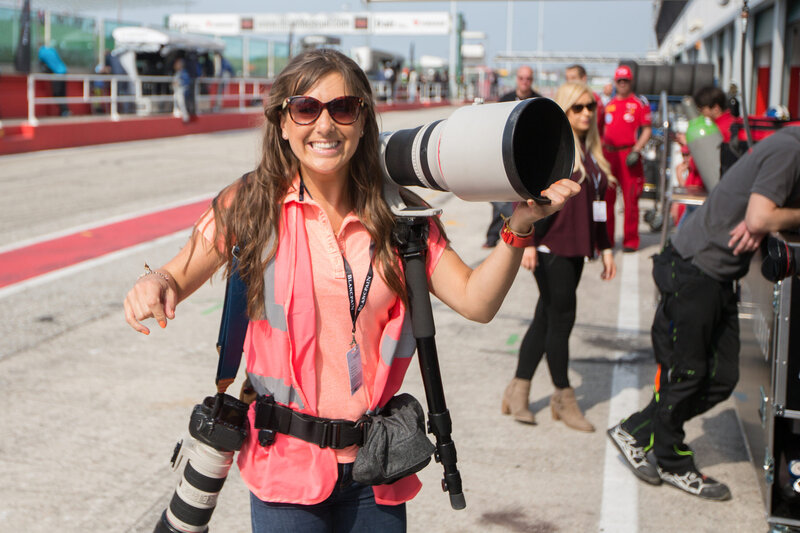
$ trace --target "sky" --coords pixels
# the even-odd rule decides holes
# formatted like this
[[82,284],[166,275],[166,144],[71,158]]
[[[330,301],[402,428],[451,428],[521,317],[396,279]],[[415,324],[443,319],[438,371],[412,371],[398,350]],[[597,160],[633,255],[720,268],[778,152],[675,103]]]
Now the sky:
[[[543,2],[543,50],[557,52],[625,53],[640,57],[656,47],[652,16],[653,0],[550,0]],[[173,13],[248,13],[366,11],[451,11],[451,2],[410,1],[366,3],[362,0],[296,0],[292,2],[280,2],[273,0],[166,0],[159,6],[147,1],[143,7],[133,7],[136,1],[108,0],[111,6],[123,1],[122,8],[92,12],[114,20],[120,13],[123,20],[148,23],[161,23],[166,15]],[[464,14],[467,30],[486,32],[487,37],[484,41],[487,63],[496,66],[504,66],[493,61],[496,54],[506,50],[507,16],[508,2],[504,0],[490,1],[456,1],[457,10]],[[513,9],[512,49],[518,51],[537,51],[539,1],[514,1]],[[448,58],[449,53],[449,36],[423,36],[414,38],[415,56],[432,55]],[[411,37],[371,36],[369,45],[408,57]],[[365,37],[343,37],[342,48],[366,45]],[[605,74],[614,69],[611,65],[586,65],[591,73]],[[35,10],[37,0],[31,0]]]

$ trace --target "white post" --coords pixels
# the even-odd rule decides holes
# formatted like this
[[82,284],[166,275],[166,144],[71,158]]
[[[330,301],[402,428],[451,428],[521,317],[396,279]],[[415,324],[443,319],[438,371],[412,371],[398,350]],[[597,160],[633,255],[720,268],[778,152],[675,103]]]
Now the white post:
[[[743,79],[744,65],[742,65],[742,21],[741,17],[736,17],[730,36],[733,42],[732,70],[731,77],[731,83],[734,83],[742,89]],[[742,112],[746,112],[744,109]]]
[[450,5],[451,32],[450,33],[450,48],[448,72],[449,86],[449,92],[448,96],[453,103],[457,97],[457,91],[456,68],[457,54],[460,54],[460,50],[456,50],[458,41],[457,1],[451,0]]
[[98,63],[101,67],[105,67],[105,44],[106,46],[105,37],[104,22],[102,18],[98,17],[97,19],[96,26],[98,33]]
[[242,50],[243,70],[242,77],[248,78],[250,73],[249,54],[249,47],[250,41],[248,35],[244,35],[242,38]]
[[275,46],[273,40],[268,40],[268,60],[267,77],[271,79],[275,77]]
[[[513,0],[508,0],[507,4],[506,27],[506,54],[509,56],[513,48]],[[507,60],[505,68],[511,74],[511,62]]]
[[44,43],[46,46],[50,46],[51,38],[51,14],[49,10],[45,10],[44,15]]
[[753,72],[754,72],[754,59],[755,25],[755,20],[751,18],[748,22],[747,26],[744,47],[745,45],[745,55],[743,68],[744,76],[744,81],[746,88],[746,98],[749,109],[743,109],[741,113],[752,113],[755,109],[755,88]]
[[732,57],[733,49],[731,36],[734,30],[733,25],[727,25],[724,29],[722,36],[722,61],[720,77],[722,89],[727,91],[730,86],[731,81],[732,61]]
[[[537,42],[537,55],[541,58],[543,54],[544,21],[544,15],[543,11],[544,5],[544,0],[539,0],[538,5],[538,19]],[[541,60],[537,64],[537,78],[541,84],[543,75],[543,66]]]
[[118,80],[116,76],[114,76],[111,81],[110,88],[110,100],[111,98],[110,112],[112,121],[119,121],[120,119],[118,108]]
[[33,74],[29,74],[27,77],[27,92],[28,114],[28,123],[33,126],[39,125],[35,115],[35,79]]
[[772,50],[770,76],[770,86],[768,103],[770,107],[775,107],[783,103],[781,99],[784,75],[784,55],[785,31],[787,12],[787,4],[786,0],[775,0],[772,39]]

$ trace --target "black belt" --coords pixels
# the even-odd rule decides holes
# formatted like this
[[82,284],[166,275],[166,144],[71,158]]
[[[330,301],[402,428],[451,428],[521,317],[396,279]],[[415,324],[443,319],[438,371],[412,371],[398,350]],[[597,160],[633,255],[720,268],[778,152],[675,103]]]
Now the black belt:
[[631,148],[635,145],[631,145],[617,146],[607,144],[603,144],[603,149],[604,149],[609,152],[614,152],[623,151]]
[[256,402],[254,427],[259,430],[259,443],[263,446],[270,446],[274,441],[276,432],[292,436],[317,445],[323,448],[341,449],[354,445],[363,445],[369,426],[369,419],[365,417],[355,422],[348,420],[323,418],[301,413],[276,403],[272,396],[259,396]]

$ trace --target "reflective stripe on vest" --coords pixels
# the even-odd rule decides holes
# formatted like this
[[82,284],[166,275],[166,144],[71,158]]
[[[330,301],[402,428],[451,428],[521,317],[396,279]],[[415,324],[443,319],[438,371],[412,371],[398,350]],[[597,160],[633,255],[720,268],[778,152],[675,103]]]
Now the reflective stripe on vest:
[[259,395],[272,396],[278,402],[287,406],[294,401],[299,407],[299,409],[304,409],[305,407],[299,394],[292,386],[285,384],[283,379],[279,378],[259,375],[251,372],[247,372],[249,380],[252,386]]
[[[267,264],[263,275],[264,289],[263,287],[264,309],[262,319],[267,320],[271,327],[283,332],[287,332],[287,327],[284,306],[276,301],[275,286],[275,262],[277,255],[277,251]],[[273,247],[274,237],[269,240],[264,248],[264,257]]]
[[392,339],[389,335],[384,335],[380,348],[381,361],[390,368],[395,358],[409,358],[414,355],[416,348],[416,340],[413,335],[410,315],[406,312],[404,317],[399,340]]

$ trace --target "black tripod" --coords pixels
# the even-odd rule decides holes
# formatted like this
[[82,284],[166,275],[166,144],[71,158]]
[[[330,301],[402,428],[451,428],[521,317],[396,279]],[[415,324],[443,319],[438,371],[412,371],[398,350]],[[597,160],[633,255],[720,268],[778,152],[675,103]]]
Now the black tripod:
[[435,329],[426,272],[427,243],[429,223],[429,216],[421,211],[416,215],[412,209],[405,209],[401,215],[395,211],[396,218],[394,236],[403,264],[414,337],[416,338],[419,363],[428,406],[428,432],[435,436],[436,444],[435,460],[443,465],[444,471],[442,482],[443,490],[449,492],[451,506],[457,510],[464,509],[466,504],[462,489],[461,477],[456,465],[457,457],[455,445],[451,437],[452,424],[445,400],[435,341]]

